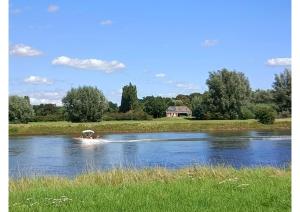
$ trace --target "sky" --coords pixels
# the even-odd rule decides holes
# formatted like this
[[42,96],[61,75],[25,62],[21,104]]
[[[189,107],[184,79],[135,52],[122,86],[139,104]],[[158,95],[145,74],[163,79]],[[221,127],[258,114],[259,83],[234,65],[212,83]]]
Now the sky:
[[234,0],[200,0],[171,1],[151,0],[140,1],[136,0],[118,1],[114,0],[106,1],[93,0],[85,1],[81,0],[71,1],[62,0],[56,1],[11,0],[9,8],[9,41],[10,49],[9,72],[9,95],[29,96],[32,104],[49,103],[61,104],[61,100],[71,88],[85,85],[94,86],[101,90],[109,101],[120,103],[122,87],[130,82],[136,85],[139,98],[150,95],[174,97],[178,94],[189,94],[195,92],[203,92],[207,90],[206,81],[210,72],[219,70],[223,68],[242,72],[248,77],[252,89],[271,89],[275,75],[290,67],[291,61],[291,0],[251,0],[246,1]]

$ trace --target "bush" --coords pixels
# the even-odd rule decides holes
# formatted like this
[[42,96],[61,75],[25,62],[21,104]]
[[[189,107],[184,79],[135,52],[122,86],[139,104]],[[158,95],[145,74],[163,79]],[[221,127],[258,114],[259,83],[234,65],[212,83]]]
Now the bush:
[[242,105],[241,110],[240,118],[245,120],[248,119],[254,119],[255,117],[255,115],[249,106],[243,106]]
[[281,112],[278,114],[278,118],[290,118],[291,117],[291,113],[288,111],[284,111],[282,112]]
[[153,118],[153,117],[142,111],[129,111],[125,113],[108,113],[104,114],[103,120],[107,121],[116,120],[152,120]]
[[57,121],[64,121],[65,119],[63,115],[59,114],[51,114],[53,115],[41,116],[34,116],[31,121],[34,122],[49,122],[54,121],[52,122]]
[[274,110],[272,106],[268,105],[257,105],[255,111],[255,119],[257,119],[260,123],[265,124],[273,124],[275,120],[276,115],[276,111]]

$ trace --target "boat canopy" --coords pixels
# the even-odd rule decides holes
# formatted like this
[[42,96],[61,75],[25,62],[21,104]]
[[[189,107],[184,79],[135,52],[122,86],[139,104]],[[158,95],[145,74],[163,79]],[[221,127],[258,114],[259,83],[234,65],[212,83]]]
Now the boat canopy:
[[92,130],[86,130],[82,131],[82,134],[92,134],[96,133]]

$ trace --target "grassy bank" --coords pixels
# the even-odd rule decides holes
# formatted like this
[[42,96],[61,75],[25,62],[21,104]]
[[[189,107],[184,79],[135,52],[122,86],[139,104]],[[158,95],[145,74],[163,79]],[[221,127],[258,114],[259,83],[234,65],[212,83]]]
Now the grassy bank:
[[213,168],[201,167],[194,167],[173,171],[163,169],[135,170],[117,170],[101,173],[92,173],[79,176],[74,179],[70,179],[55,177],[31,179],[11,180],[9,184],[9,207],[10,211],[129,211],[282,211],[290,211],[291,205],[291,174],[290,170],[286,170],[271,168],[244,169],[238,170],[231,168],[217,167]]
[[95,131],[99,134],[103,133],[147,132],[163,132],[174,131],[172,132],[181,131],[181,132],[188,131],[192,132],[199,131],[204,131],[217,130],[221,131],[232,130],[282,130],[291,129],[291,119],[277,119],[273,125],[264,125],[259,123],[255,120],[189,120],[182,118],[164,118],[148,121],[107,121],[92,123],[82,123],[60,122],[38,122],[26,124],[9,124],[9,135],[36,135],[59,134],[77,134],[86,129],[91,129]]

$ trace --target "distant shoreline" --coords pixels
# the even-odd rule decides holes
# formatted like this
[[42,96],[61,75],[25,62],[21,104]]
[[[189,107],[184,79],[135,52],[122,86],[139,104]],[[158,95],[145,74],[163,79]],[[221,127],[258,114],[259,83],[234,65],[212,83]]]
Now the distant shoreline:
[[194,132],[217,131],[234,131],[257,130],[265,130],[269,131],[280,130],[291,130],[291,118],[281,119],[277,119],[274,124],[270,125],[259,124],[256,120],[189,120],[181,118],[162,118],[148,121],[137,121],[133,120],[125,121],[108,121],[89,123],[54,122],[33,122],[26,124],[9,124],[9,136],[39,135],[79,135],[82,130],[89,129],[94,130],[97,134],[122,133],[140,133],[163,132]]

